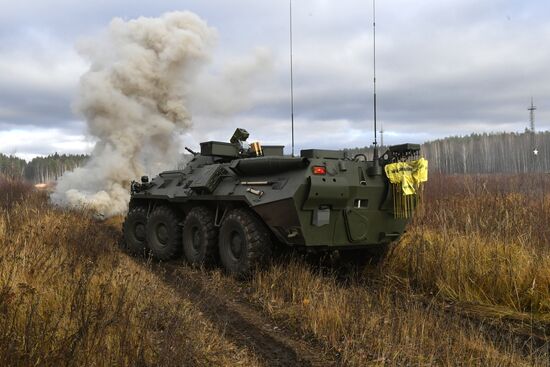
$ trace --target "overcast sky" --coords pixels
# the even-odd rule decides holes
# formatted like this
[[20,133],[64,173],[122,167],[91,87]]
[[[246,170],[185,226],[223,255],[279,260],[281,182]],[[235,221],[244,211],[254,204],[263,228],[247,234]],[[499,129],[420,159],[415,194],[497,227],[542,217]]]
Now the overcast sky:
[[[181,136],[183,144],[198,149],[198,142],[208,139],[227,140],[236,126],[247,128],[254,138],[266,143],[290,145],[288,1],[244,0],[148,1],[0,0],[0,152],[28,158],[51,153],[88,153],[95,142],[87,133],[85,122],[73,112],[71,105],[77,90],[79,78],[89,67],[74,47],[80,40],[98,35],[114,17],[129,19],[141,16],[154,17],[173,10],[192,10],[218,30],[219,37],[209,70],[213,74],[229,65],[245,61],[259,52],[269,56],[271,66],[260,70],[261,76],[242,97],[248,100],[235,114],[221,116],[209,113],[207,106],[195,105],[193,129]],[[379,122],[384,125],[384,143],[420,142],[450,135],[463,135],[475,132],[522,131],[528,124],[528,106],[532,95],[537,106],[537,129],[550,128],[550,3],[546,0],[386,0],[377,3]],[[294,48],[296,144],[298,149],[312,147],[339,148],[369,145],[372,141],[372,6],[365,0],[294,0]]]

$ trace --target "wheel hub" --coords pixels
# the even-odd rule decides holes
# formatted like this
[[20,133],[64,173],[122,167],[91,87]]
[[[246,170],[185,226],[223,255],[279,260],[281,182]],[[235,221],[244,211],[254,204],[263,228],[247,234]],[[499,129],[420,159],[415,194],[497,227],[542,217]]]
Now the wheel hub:
[[236,231],[233,231],[230,236],[230,247],[232,255],[237,259],[241,258],[243,244],[242,237],[240,233]]
[[169,238],[168,231],[168,230],[165,224],[163,223],[159,223],[156,228],[156,234],[158,239],[160,243],[164,245],[167,244]]
[[197,227],[193,227],[192,232],[192,245],[194,250],[198,251],[200,247],[200,232],[198,228]]
[[145,225],[142,223],[137,223],[134,228],[134,234],[137,240],[142,241],[144,241],[146,236],[146,232]]

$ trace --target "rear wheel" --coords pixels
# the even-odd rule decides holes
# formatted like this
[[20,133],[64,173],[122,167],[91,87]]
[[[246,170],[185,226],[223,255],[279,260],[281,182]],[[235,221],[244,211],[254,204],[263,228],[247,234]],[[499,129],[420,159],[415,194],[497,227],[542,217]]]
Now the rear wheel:
[[146,237],[147,209],[140,206],[130,208],[123,225],[123,232],[125,244],[125,248],[130,252],[137,255],[142,255],[146,253],[148,249]]
[[196,207],[190,211],[185,220],[183,228],[183,249],[186,260],[192,265],[199,266],[205,264],[206,262],[214,260],[216,255],[218,235],[218,230],[214,224],[214,218],[210,210],[204,207]]
[[239,277],[245,277],[249,275],[253,269],[264,264],[271,255],[272,244],[269,232],[265,225],[248,210],[244,209],[234,209],[228,213],[221,226],[219,237],[219,250],[221,262],[226,270],[230,273]]
[[180,253],[182,233],[179,223],[179,217],[175,211],[165,206],[160,206],[155,209],[150,216],[147,222],[146,230],[147,234],[147,242],[152,255],[159,260],[168,260],[176,257]]

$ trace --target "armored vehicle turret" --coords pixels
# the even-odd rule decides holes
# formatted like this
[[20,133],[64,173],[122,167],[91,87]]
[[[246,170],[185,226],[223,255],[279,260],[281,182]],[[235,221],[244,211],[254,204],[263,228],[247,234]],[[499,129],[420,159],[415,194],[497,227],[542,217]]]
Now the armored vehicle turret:
[[425,180],[425,164],[420,161],[409,162],[419,157],[419,145],[409,144],[390,147],[380,158],[369,160],[363,153],[350,158],[344,151],[314,149],[302,150],[299,157],[283,155],[283,146],[263,146],[257,142],[247,144],[248,132],[238,128],[229,142],[208,141],[200,144],[200,152],[193,152],[193,158],[183,170],[166,171],[149,181],[148,177],[132,183],[129,211],[124,224],[125,245],[133,252],[149,252],[157,259],[166,260],[182,255],[190,264],[199,265],[218,258],[228,272],[238,275],[245,275],[270,257],[273,246],[300,247],[311,250],[341,250],[377,248],[386,246],[401,235],[418,202],[420,183]]

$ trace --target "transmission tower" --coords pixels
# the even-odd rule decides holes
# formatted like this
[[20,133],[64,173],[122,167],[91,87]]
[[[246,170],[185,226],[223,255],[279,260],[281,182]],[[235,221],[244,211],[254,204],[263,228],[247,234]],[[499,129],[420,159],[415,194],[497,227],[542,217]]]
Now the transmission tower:
[[528,109],[528,110],[530,113],[530,129],[533,134],[535,131],[535,116],[536,106],[534,105],[533,98],[531,98],[531,105]]
[[535,116],[536,106],[534,105],[533,98],[531,98],[531,104],[529,108],[528,107],[530,122],[531,146],[533,150],[533,156],[537,156],[539,152],[537,148],[535,138]]
[[384,129],[382,124],[381,123],[381,128],[379,132],[380,134],[380,146],[383,147],[384,145]]

